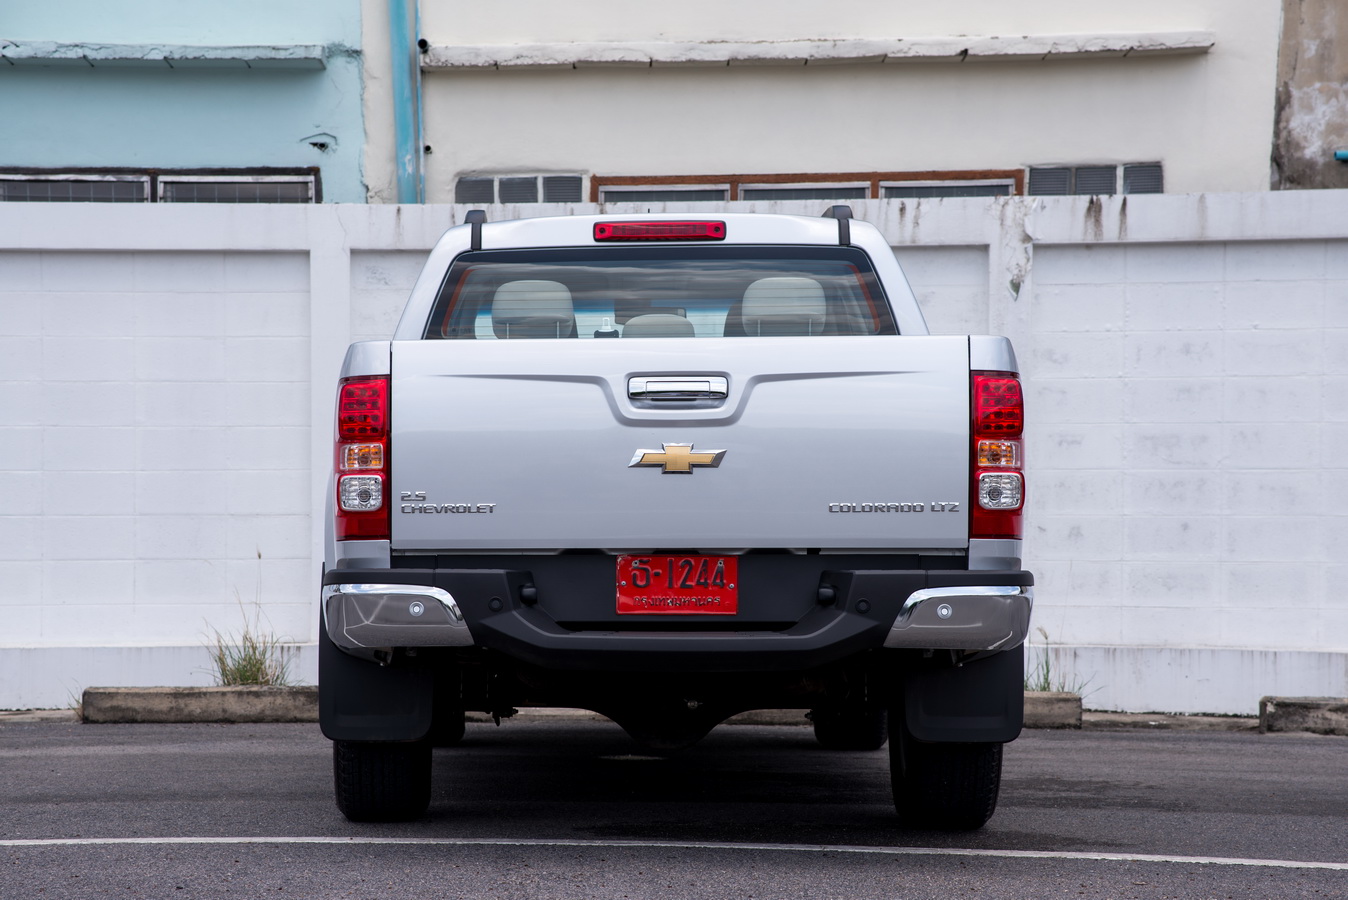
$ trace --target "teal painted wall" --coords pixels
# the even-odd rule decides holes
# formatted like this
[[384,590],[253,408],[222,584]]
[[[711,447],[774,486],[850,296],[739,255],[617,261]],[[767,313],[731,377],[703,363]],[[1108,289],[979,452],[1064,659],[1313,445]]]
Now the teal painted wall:
[[[9,124],[0,135],[0,166],[99,166],[186,167],[321,166],[325,202],[366,202],[361,166],[365,136],[361,107],[360,0],[219,0],[212,3],[170,0],[2,0],[0,39],[17,42],[146,45],[169,51],[186,46],[261,46],[322,45],[326,68],[246,68],[241,65],[195,68],[97,63],[93,65],[0,65],[0,120]],[[308,139],[319,133],[329,149],[317,150]]]

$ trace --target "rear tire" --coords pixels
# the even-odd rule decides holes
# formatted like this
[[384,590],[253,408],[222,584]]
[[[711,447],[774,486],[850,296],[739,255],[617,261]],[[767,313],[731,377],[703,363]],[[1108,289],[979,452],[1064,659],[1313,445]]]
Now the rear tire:
[[431,744],[425,740],[413,742],[373,742],[336,740],[333,745],[334,781],[337,806],[349,821],[360,822],[407,821],[422,817],[429,806],[431,790]]
[[887,739],[887,711],[883,709],[876,710],[821,708],[812,710],[810,716],[817,741],[825,749],[843,751],[874,751],[883,747]]
[[1000,787],[1003,745],[999,743],[941,743],[921,742],[907,734],[902,719],[896,715],[890,738],[891,784],[896,811],[905,823],[914,827],[956,831],[973,831],[985,825],[995,811]]

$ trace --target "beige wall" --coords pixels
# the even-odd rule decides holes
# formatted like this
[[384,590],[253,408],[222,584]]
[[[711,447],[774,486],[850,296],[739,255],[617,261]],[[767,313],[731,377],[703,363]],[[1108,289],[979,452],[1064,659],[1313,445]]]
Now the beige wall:
[[[733,41],[928,40],[953,35],[987,48],[1027,36],[1071,35],[1105,39],[1210,32],[1211,51],[1167,56],[1089,54],[1070,59],[940,62],[734,65],[473,67],[427,69],[424,76],[425,137],[435,151],[425,159],[428,202],[451,202],[454,180],[464,174],[566,172],[587,175],[676,175],[1016,168],[1033,165],[1163,162],[1167,193],[1267,190],[1281,9],[1277,0],[1172,0],[1117,4],[968,2],[951,5],[892,4],[874,0],[829,6],[804,1],[724,3],[694,0],[677,7],[599,0],[570,5],[540,0],[475,4],[422,0],[422,34],[434,47],[481,48],[526,44],[557,48],[580,40],[646,47]],[[372,135],[369,169],[393,145],[376,146]]]
[[969,0],[946,4],[857,0],[824,5],[814,0],[684,0],[676,5],[610,0],[559,3],[554,0],[497,0],[488,4],[421,0],[422,31],[431,42],[451,44],[568,41],[697,40],[771,40],[995,34],[1011,35],[1194,29],[1212,27],[1219,19],[1258,27],[1258,19],[1270,12],[1276,22],[1279,0],[1135,0],[1126,4],[1056,0]]

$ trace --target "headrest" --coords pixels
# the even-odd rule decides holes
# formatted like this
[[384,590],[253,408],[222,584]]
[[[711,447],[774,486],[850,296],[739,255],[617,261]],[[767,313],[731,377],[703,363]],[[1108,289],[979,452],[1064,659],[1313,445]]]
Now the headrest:
[[623,329],[623,337],[640,337],[644,338],[665,337],[695,337],[695,327],[686,317],[670,314],[647,314],[633,317],[626,322]]
[[504,283],[495,292],[492,304],[493,329],[498,338],[536,337],[572,337],[575,332],[573,305],[570,290],[562,283],[546,280],[521,280]]
[[749,285],[745,292],[741,309],[744,332],[750,336],[765,335],[813,335],[823,333],[827,314],[827,305],[822,285],[809,277],[779,276],[760,279]]

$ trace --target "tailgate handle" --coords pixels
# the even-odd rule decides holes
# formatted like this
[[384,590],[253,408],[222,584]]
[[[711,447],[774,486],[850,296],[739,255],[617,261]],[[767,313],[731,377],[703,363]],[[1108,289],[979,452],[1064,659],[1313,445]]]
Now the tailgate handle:
[[637,376],[628,379],[628,398],[658,401],[685,401],[709,399],[724,400],[728,392],[727,378],[720,376]]

